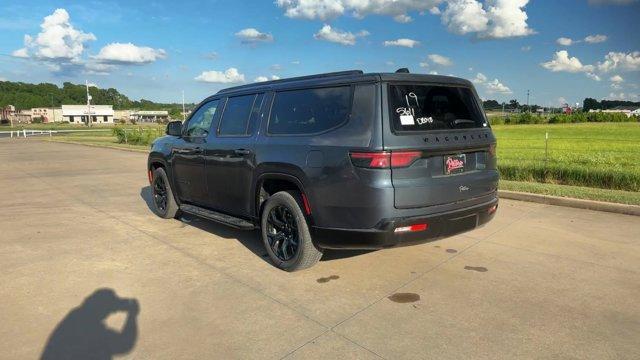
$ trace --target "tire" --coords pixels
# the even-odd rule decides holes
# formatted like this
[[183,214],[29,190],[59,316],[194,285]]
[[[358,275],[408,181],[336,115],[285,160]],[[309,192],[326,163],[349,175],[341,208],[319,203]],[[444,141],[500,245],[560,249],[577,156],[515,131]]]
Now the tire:
[[[179,208],[177,204],[166,173],[164,168],[158,168],[153,171],[153,177],[151,186],[152,192],[152,196],[153,210],[159,217],[167,219],[176,218],[179,214]],[[164,195],[163,195],[161,190],[164,186]],[[164,205],[162,199],[159,198],[164,196]]]
[[[273,263],[280,269],[291,272],[306,269],[316,264],[322,256],[322,251],[313,244],[309,230],[307,219],[303,213],[299,193],[294,191],[281,191],[269,197],[264,206],[261,216],[261,232],[264,245]],[[293,249],[294,238],[297,238],[297,246]]]

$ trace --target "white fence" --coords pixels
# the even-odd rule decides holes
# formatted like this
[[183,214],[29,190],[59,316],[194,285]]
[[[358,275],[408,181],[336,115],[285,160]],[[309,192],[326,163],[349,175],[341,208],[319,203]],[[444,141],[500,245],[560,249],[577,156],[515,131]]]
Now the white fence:
[[22,129],[20,130],[4,131],[0,131],[0,137],[19,138],[26,138],[32,136],[52,136],[59,133],[82,132],[91,132],[108,131],[112,131],[109,129],[97,129],[93,130],[83,129],[57,130],[36,130]]

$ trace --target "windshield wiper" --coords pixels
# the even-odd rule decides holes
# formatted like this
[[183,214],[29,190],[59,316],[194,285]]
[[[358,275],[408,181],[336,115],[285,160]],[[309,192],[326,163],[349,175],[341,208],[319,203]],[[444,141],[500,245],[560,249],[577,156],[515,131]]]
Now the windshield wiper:
[[466,124],[475,125],[476,123],[475,121],[467,119],[457,119],[452,122],[452,127],[456,127],[458,125],[462,124]]

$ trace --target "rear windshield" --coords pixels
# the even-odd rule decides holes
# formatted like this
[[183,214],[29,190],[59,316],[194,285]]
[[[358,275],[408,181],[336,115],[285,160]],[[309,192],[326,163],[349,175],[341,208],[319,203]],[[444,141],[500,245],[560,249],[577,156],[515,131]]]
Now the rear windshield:
[[484,118],[476,106],[473,93],[469,88],[437,85],[389,85],[389,100],[393,130],[398,131],[424,131],[446,129],[480,128],[486,126]]

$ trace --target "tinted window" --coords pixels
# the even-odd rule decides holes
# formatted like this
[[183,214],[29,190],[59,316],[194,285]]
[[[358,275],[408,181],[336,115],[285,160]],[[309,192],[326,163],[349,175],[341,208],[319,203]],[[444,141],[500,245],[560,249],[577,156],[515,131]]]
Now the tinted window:
[[389,102],[393,129],[397,131],[424,131],[440,129],[476,128],[485,126],[484,118],[476,106],[473,93],[469,88],[448,86],[412,85],[390,85]]
[[351,86],[342,86],[340,87],[298,90],[280,92],[276,93],[271,112],[268,130],[270,134],[309,134],[321,132],[337,126],[345,122],[349,116],[351,105]]
[[196,112],[190,119],[187,125],[185,132],[185,136],[192,137],[202,137],[207,136],[211,127],[212,121],[218,106],[218,100],[214,100],[205,104],[199,108]]
[[219,128],[218,133],[222,135],[244,135],[247,133],[248,125],[254,101],[256,97],[255,95],[247,95],[245,96],[241,96],[229,98],[226,104]]

